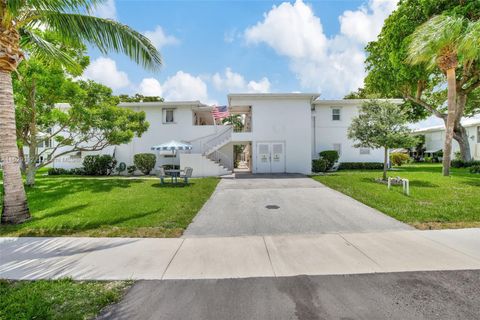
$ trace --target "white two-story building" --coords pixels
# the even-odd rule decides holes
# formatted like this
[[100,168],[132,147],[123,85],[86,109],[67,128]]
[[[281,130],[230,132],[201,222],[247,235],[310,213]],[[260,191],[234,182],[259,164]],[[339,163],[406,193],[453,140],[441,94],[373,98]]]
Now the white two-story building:
[[[357,114],[363,100],[320,100],[318,94],[297,93],[245,94],[228,94],[228,109],[230,114],[238,115],[243,125],[241,129],[215,121],[212,115],[213,107],[196,101],[121,103],[120,107],[145,112],[150,128],[139,138],[135,138],[129,143],[109,148],[106,152],[115,156],[119,163],[123,162],[128,166],[133,164],[133,156],[138,153],[157,153],[157,166],[168,164],[175,164],[181,167],[193,167],[193,176],[218,176],[231,173],[234,169],[234,145],[244,145],[242,155],[243,171],[254,173],[311,173],[312,159],[318,158],[318,152],[326,150],[337,150],[340,155],[339,162],[383,162],[383,154],[381,150],[354,147],[354,142],[347,138],[347,130],[352,120]],[[173,140],[190,143],[193,150],[176,152],[166,151],[151,151],[152,147]],[[65,162],[60,158],[52,165],[63,168]],[[79,159],[75,163],[81,164],[81,160],[86,154],[74,154]]]
[[311,162],[322,150],[337,150],[340,155],[340,162],[383,162],[383,154],[381,150],[376,150],[353,147],[354,142],[347,138],[347,130],[353,117],[357,116],[362,100],[318,100],[319,94],[290,93],[286,94],[228,94],[228,109],[230,113],[240,115],[244,127],[240,130],[236,130],[230,125],[223,125],[214,121],[212,114],[213,107],[202,104],[198,101],[182,102],[121,103],[121,107],[145,112],[151,128],[139,138],[134,138],[131,143],[117,146],[115,150],[116,159],[129,165],[133,163],[133,155],[137,153],[150,152],[152,146],[172,140],[187,142],[193,146],[192,151],[173,153],[169,151],[159,153],[157,165],[172,164],[194,168],[194,176],[224,175],[234,170],[234,145],[244,145],[247,168],[251,173],[311,173]]

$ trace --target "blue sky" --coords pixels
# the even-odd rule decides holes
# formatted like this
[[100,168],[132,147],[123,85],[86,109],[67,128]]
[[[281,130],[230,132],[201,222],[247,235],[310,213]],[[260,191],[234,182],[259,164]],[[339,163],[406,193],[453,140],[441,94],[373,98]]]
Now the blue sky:
[[169,100],[200,100],[206,103],[226,104],[226,94],[230,92],[320,92],[323,98],[338,98],[362,85],[364,74],[364,47],[367,42],[375,39],[385,19],[395,7],[396,0],[365,0],[293,1],[289,2],[273,1],[148,1],[109,0],[95,10],[95,15],[118,20],[147,35],[162,53],[164,64],[158,73],[147,72],[121,55],[111,54],[102,57],[95,49],[90,52],[92,62],[84,76],[113,87],[115,93],[133,93],[138,92],[149,95],[160,95]]

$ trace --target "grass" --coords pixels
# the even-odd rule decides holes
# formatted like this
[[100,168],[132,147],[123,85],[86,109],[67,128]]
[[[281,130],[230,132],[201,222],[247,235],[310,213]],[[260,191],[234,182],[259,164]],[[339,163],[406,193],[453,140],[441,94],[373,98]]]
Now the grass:
[[[192,179],[189,185],[173,185],[169,184],[161,185],[158,179],[97,178],[66,176],[46,176],[38,175],[36,187],[26,189],[30,208],[32,216],[31,220],[19,225],[8,225],[0,227],[0,236],[82,236],[105,237],[176,237],[180,236],[196,214],[210,196],[218,183],[218,179],[213,178],[197,179]],[[2,190],[4,185],[0,185],[0,195]]]
[[5,320],[13,320],[36,319],[48,320],[52,319],[65,320],[92,319],[104,307],[120,300],[130,283],[125,281],[106,282],[100,281],[84,281],[78,282],[68,279],[63,279],[59,280],[15,281],[0,280],[0,319]]
[[452,169],[451,177],[443,177],[441,173],[441,166],[437,164],[424,164],[403,166],[394,171],[389,172],[390,177],[399,176],[410,180],[410,196],[403,195],[401,186],[395,186],[389,191],[385,185],[375,182],[374,178],[381,178],[381,171],[340,171],[322,176],[315,176],[314,179],[328,186],[352,197],[367,205],[377,209],[396,219],[407,223],[419,229],[428,229],[480,227],[480,175],[470,174],[467,169]]

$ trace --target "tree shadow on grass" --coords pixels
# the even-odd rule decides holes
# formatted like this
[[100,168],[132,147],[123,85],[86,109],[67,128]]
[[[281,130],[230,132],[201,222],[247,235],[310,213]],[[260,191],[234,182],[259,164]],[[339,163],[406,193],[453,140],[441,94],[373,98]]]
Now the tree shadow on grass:
[[158,188],[186,188],[191,187],[195,185],[195,183],[191,182],[188,183],[190,184],[178,183],[167,183],[167,182],[163,184],[159,183],[152,184],[151,187]]
[[464,181],[463,181],[460,183],[476,187],[480,187],[480,179],[469,179]]
[[133,185],[143,182],[140,180],[102,179],[73,179],[63,180],[59,178],[50,178],[48,179],[39,179],[37,186],[31,188],[27,188],[29,202],[36,211],[39,211],[47,209],[56,205],[54,204],[67,196],[79,192],[89,192],[93,194],[107,193],[115,189],[128,189]]
[[[133,220],[142,218],[159,212],[160,208],[145,212],[139,212],[125,216],[107,219],[95,220],[90,219],[77,224],[68,224],[68,221],[57,226],[49,227],[31,225],[35,221],[33,220],[21,225],[1,226],[0,229],[0,234],[11,232],[18,232],[18,236],[66,236],[81,232],[84,233],[89,231],[93,231],[97,229],[107,228],[117,226],[120,224]],[[65,214],[69,214],[64,212],[63,212]]]
[[427,181],[421,180],[410,180],[409,182],[411,187],[415,187],[430,188],[435,188],[440,186],[438,185]]

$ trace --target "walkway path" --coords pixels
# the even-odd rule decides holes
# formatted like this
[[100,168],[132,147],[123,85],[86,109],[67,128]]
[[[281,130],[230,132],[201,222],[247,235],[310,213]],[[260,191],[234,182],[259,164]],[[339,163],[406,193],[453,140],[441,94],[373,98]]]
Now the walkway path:
[[306,176],[291,174],[263,175],[247,175],[243,174],[234,179],[222,179],[212,196],[196,216],[185,232],[185,237],[202,236],[216,237],[221,236],[240,236],[332,233],[337,232],[373,232],[391,230],[412,230],[413,228],[324,185]]
[[349,274],[412,271],[480,269],[480,229],[463,229],[435,231],[395,231],[368,233],[343,233],[293,236],[267,236],[169,239],[105,238],[0,238],[0,278],[19,279],[32,279],[70,277],[78,279],[205,279],[290,276],[306,274],[310,275]]

